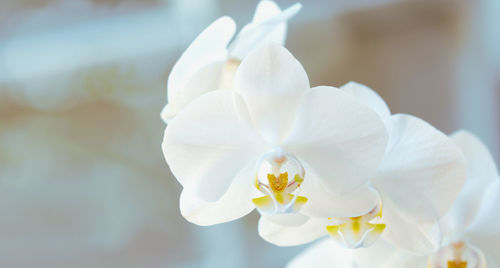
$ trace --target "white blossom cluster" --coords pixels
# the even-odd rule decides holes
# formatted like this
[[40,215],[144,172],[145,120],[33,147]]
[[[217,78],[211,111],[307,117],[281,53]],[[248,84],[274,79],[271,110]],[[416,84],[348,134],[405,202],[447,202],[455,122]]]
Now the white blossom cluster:
[[485,146],[473,134],[462,130],[448,136],[420,118],[406,114],[392,114],[384,101],[374,90],[353,81],[338,88],[329,86],[311,87],[306,71],[284,46],[288,20],[301,9],[300,3],[282,11],[273,1],[261,1],[258,5],[253,20],[237,33],[234,21],[228,17],[219,18],[204,30],[185,51],[172,69],[168,81],[168,103],[162,112],[162,118],[167,123],[162,146],[165,158],[172,172],[183,188],[180,198],[180,212],[190,222],[200,225],[213,225],[238,219],[256,209],[261,215],[257,231],[264,240],[279,246],[290,246],[304,244],[323,238],[289,263],[290,267],[392,267],[472,268],[500,267],[500,188],[500,179],[493,159]]

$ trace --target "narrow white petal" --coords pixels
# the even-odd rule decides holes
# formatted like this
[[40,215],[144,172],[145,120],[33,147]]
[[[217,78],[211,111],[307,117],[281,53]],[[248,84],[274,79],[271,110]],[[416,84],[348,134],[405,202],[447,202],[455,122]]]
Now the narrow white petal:
[[256,190],[251,179],[255,174],[254,163],[250,163],[247,167],[243,168],[234,180],[224,195],[218,200],[214,202],[208,202],[201,199],[195,194],[186,189],[182,191],[180,199],[180,210],[182,215],[189,221],[195,224],[204,226],[213,225],[230,221],[235,220],[244,216],[251,212],[255,208],[251,200],[255,195]]
[[288,133],[294,119],[296,106],[301,96],[309,87],[309,81],[306,73],[301,64],[283,47],[274,43],[267,43],[261,46],[245,58],[236,72],[235,83],[235,89],[242,97],[248,108],[253,124],[268,141],[274,144],[278,144]]
[[283,11],[279,8],[275,2],[271,1],[260,1],[258,5],[252,22],[244,26],[230,46],[230,57],[238,59],[244,59],[253,49],[257,48],[260,44],[271,41],[279,44],[284,45],[286,39],[287,25],[287,20],[293,17],[301,10],[301,4],[296,4]]
[[[336,244],[335,240],[328,238],[322,240],[315,243],[293,259],[288,263],[287,268],[302,268],[306,267],[325,268],[337,267],[342,268],[360,268],[353,262],[353,255],[355,254],[355,250],[345,249]],[[377,267],[376,265],[371,267]]]
[[385,118],[391,115],[389,108],[385,102],[380,96],[380,95],[370,88],[362,84],[351,81],[339,88],[352,96],[353,96],[360,101],[375,111],[380,117]]
[[165,107],[163,109],[161,113],[161,117],[166,124],[172,119],[184,108],[196,98],[207,92],[219,89],[221,76],[223,71],[224,65],[224,61],[215,61],[205,65],[190,75],[189,79],[186,79],[182,89],[175,92],[175,94]]
[[385,199],[390,199],[399,213],[409,221],[423,221],[432,222],[445,214],[456,198],[464,183],[466,175],[465,161],[462,154],[456,145],[444,134],[423,120],[409,115],[397,114],[385,120],[390,136],[386,155],[379,168],[376,177],[372,179],[372,184],[383,194]]
[[[234,96],[232,92],[219,90],[204,95],[198,98],[182,111],[167,126],[162,147],[166,160],[176,178],[186,189],[188,188],[205,201],[216,201],[225,193],[236,176],[245,167],[251,162],[257,160],[261,153],[268,149],[258,135],[248,127],[244,119],[236,111],[240,108],[235,107]],[[253,182],[256,177],[252,176],[247,179]]]
[[195,90],[198,92],[203,92],[209,89],[189,88],[185,87],[195,73],[204,68],[211,63],[224,61],[227,56],[227,45],[234,35],[236,27],[234,21],[228,17],[221,17],[214,22],[203,31],[191,44],[181,56],[172,69],[168,79],[168,100],[169,104],[174,105],[176,110],[179,110],[186,104],[185,95],[192,96],[197,94],[183,92],[186,90]]
[[365,183],[375,172],[384,155],[387,142],[387,134],[385,126],[379,116],[373,111],[348,94],[338,89],[331,87],[315,87],[304,94],[297,110],[297,116],[293,130],[284,145],[285,150],[291,152],[310,165],[311,169],[317,174],[328,191],[338,193],[346,193]]
[[301,225],[291,226],[284,226],[271,221],[265,217],[261,217],[259,221],[259,235],[265,240],[279,246],[291,246],[305,244],[315,240],[323,236],[327,235],[326,227],[327,223],[327,219],[311,218]]

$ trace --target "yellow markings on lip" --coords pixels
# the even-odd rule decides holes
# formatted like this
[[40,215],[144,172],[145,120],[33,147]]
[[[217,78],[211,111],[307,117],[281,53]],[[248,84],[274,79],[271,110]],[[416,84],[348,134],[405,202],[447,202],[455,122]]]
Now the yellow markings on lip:
[[273,207],[273,202],[271,197],[269,196],[265,196],[261,197],[252,199],[252,201],[256,207],[263,209],[269,209]]
[[[264,196],[252,199],[252,201],[256,207],[264,210],[268,209],[272,209],[274,205],[271,196],[267,195],[265,196]],[[283,194],[279,193],[275,195],[275,197],[277,202],[282,205],[285,205],[291,202],[295,196],[292,194]],[[297,211],[309,200],[305,197],[301,196],[297,196],[297,197],[294,204],[293,203],[293,208],[296,212]]]
[[374,243],[378,237],[382,234],[386,227],[386,225],[382,223],[370,223],[371,218],[364,216],[359,216],[357,217],[352,217],[348,218],[342,223],[334,225],[330,225],[325,228],[330,235],[330,236],[348,248],[352,248],[367,247]]
[[295,181],[300,184],[304,181],[304,178],[302,177],[298,174],[297,173],[294,177],[294,181]]
[[341,226],[342,225],[331,225],[326,227],[328,233],[334,238],[339,239],[340,237],[339,231]]
[[270,188],[275,192],[279,193],[283,192],[286,188],[288,184],[288,174],[286,171],[285,173],[281,173],[277,178],[274,174],[267,174],[267,176],[269,183]]
[[467,268],[467,262],[463,261],[459,262],[452,261],[448,261],[447,264],[447,268]]

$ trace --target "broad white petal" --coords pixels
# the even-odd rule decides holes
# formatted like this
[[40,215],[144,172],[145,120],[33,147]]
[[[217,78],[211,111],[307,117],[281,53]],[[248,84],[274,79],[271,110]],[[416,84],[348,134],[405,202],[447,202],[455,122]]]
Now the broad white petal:
[[356,250],[353,257],[357,265],[361,268],[370,268],[374,267],[389,268],[422,268],[427,267],[427,256],[420,256],[412,254],[404,250],[400,249],[381,239],[380,239],[371,247],[367,248],[363,248]]
[[180,210],[182,215],[189,221],[195,224],[204,226],[213,225],[230,221],[243,217],[253,210],[254,206],[251,200],[256,191],[252,179],[255,175],[255,163],[250,163],[247,167],[243,168],[234,180],[224,195],[218,200],[214,202],[208,202],[201,199],[195,194],[185,189],[182,191],[180,199]]
[[262,216],[259,221],[259,235],[266,241],[279,246],[291,246],[305,244],[315,240],[327,234],[326,228],[328,219],[315,218],[311,218],[303,224],[295,226],[286,226],[277,224]]
[[306,171],[305,178],[300,187],[302,191],[299,193],[309,199],[308,200],[301,209],[301,213],[314,217],[353,217],[363,215],[372,210],[378,203],[380,201],[379,196],[373,189],[366,185],[362,185],[354,190],[344,194],[332,193],[326,190],[322,184],[321,179],[308,164],[304,162],[304,167]]
[[440,241],[440,235],[438,223],[433,224],[431,223],[422,223],[418,221],[411,221],[407,220],[401,216],[400,211],[396,209],[396,205],[390,200],[383,200],[383,209],[382,222],[386,224],[386,228],[382,234],[381,238],[386,240],[398,248],[404,249],[418,255],[427,255],[438,249]]
[[[216,201],[226,192],[236,175],[251,162],[256,160],[267,148],[258,135],[248,127],[244,120],[236,110],[233,92],[222,90],[208,93],[196,99],[170,122],[166,129],[162,146],[165,158],[177,180],[187,189],[206,201]],[[255,177],[247,178],[253,182]]]
[[271,1],[260,1],[258,5],[252,22],[244,26],[230,46],[229,53],[231,58],[244,59],[253,49],[257,48],[260,44],[271,41],[279,44],[284,45],[286,39],[287,25],[287,20],[293,17],[301,10],[301,4],[296,4],[283,11],[279,8],[275,2]]
[[373,184],[385,198],[391,200],[401,215],[409,221],[420,222],[432,222],[445,214],[456,198],[464,183],[466,175],[465,161],[462,154],[456,145],[444,134],[423,120],[410,115],[397,114],[385,120],[390,136],[386,155],[379,168],[376,177],[371,180]]
[[[288,263],[287,268],[303,268],[307,267],[324,268],[330,268],[334,267],[345,268],[358,268],[353,260],[353,255],[355,254],[355,250],[342,248],[332,239],[326,238],[315,243],[297,256]],[[371,267],[377,267],[376,265]]]
[[385,102],[380,96],[379,94],[370,88],[362,84],[352,81],[340,87],[340,89],[353,96],[360,101],[375,111],[380,117],[385,118],[391,115],[389,108]]
[[500,257],[498,254],[500,251],[500,193],[500,179],[496,179],[489,187],[481,201],[481,207],[476,218],[467,231],[466,235],[470,240],[471,243],[479,248],[485,255],[487,259],[488,267],[498,267],[500,264]]
[[296,105],[304,92],[309,89],[309,81],[306,73],[301,64],[283,47],[274,43],[267,43],[255,50],[245,58],[236,72],[235,81],[235,89],[242,97],[247,106],[253,124],[268,141],[276,145],[287,135],[295,116]]
[[384,155],[387,142],[387,134],[385,126],[377,114],[348,94],[338,89],[331,87],[315,87],[304,94],[297,110],[297,116],[293,130],[283,146],[285,150],[294,154],[309,165],[320,178],[322,183],[331,193],[346,193],[365,183],[375,172]]
[[[234,35],[236,27],[234,21],[228,17],[221,17],[206,28],[191,44],[181,56],[172,69],[168,79],[168,101],[170,105],[180,106],[175,108],[177,110],[181,110],[182,106],[186,104],[185,95],[193,96],[193,93],[186,93],[185,90],[196,90],[200,92],[204,90],[193,88],[185,88],[189,80],[194,78],[192,76],[207,65],[216,62],[220,62],[225,60],[227,56],[227,45]],[[175,109],[172,106],[170,109]]]
[[186,80],[182,90],[177,91],[171,102],[169,98],[168,104],[164,107],[161,113],[161,117],[166,124],[172,119],[185,107],[196,98],[207,92],[219,89],[221,79],[224,66],[224,61],[215,61],[205,65],[190,75],[189,79]]

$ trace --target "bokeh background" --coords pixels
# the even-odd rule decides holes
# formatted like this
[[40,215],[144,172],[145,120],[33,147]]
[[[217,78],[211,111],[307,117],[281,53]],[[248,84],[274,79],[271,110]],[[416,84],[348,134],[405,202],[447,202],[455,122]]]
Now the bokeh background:
[[[160,146],[165,126],[158,115],[166,100],[166,81],[169,71],[180,54],[202,29],[221,15],[231,15],[240,27],[251,19],[257,0],[0,0],[0,267],[280,267],[305,247],[280,248],[267,244],[258,237],[256,230],[258,216],[254,213],[239,221],[211,227],[199,227],[186,222],[179,213],[178,198],[181,188],[172,176],[163,159]],[[313,85],[339,86],[351,80],[367,84],[383,95],[394,113],[409,113],[420,116],[448,134],[462,127],[473,131],[485,141],[498,162],[500,147],[500,0],[453,1],[439,0],[330,0],[303,0],[303,10],[290,22],[287,46],[304,65]],[[278,0],[280,7],[288,7],[296,1]]]

